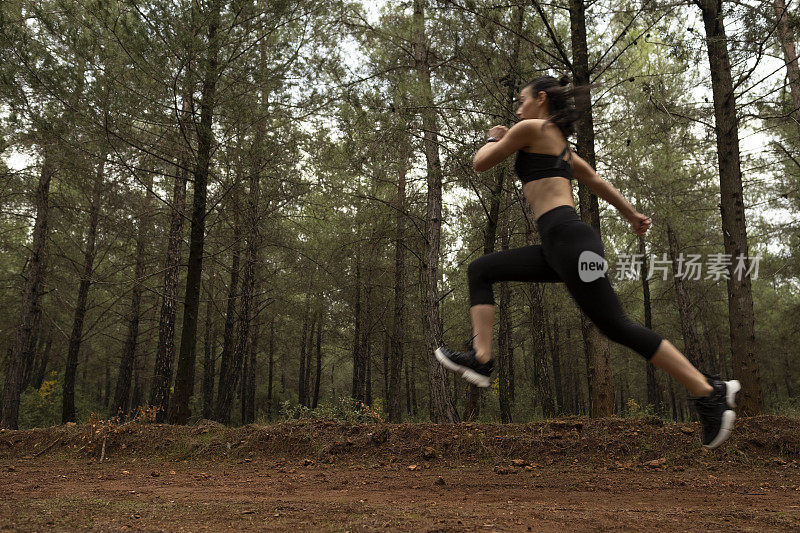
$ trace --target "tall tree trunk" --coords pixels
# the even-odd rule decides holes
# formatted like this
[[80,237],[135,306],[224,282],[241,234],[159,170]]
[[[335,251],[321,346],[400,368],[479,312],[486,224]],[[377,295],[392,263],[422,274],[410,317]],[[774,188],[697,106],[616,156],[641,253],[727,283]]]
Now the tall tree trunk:
[[[693,365],[707,372],[716,370],[711,368],[711,363],[703,352],[702,345],[696,327],[697,321],[691,309],[692,305],[686,280],[681,276],[673,276],[673,281],[675,288],[681,326],[681,330],[684,341],[684,353]],[[674,271],[678,273],[678,265],[679,247],[676,235],[670,223],[667,223],[668,249]]]
[[53,328],[52,323],[49,326],[41,356],[31,381],[31,385],[33,388],[38,390],[41,386],[45,375],[51,351],[53,338]]
[[411,356],[411,403],[412,415],[416,416],[418,412],[417,390],[416,385],[416,357]]
[[382,403],[384,411],[388,414],[390,400],[389,399],[389,361],[391,349],[391,340],[389,331],[384,325],[383,330],[383,338],[382,361],[383,365],[382,369],[383,395],[383,403]]
[[273,395],[273,385],[274,363],[274,337],[275,333],[274,324],[274,316],[270,322],[269,360],[268,381],[267,404],[267,410],[268,418],[272,419]]
[[405,381],[406,403],[406,412],[410,417],[412,413],[411,390],[409,374],[409,366],[407,360],[404,364]]
[[143,290],[145,259],[145,247],[149,225],[149,218],[151,206],[149,201],[150,197],[149,191],[152,187],[152,176],[147,172],[145,179],[145,192],[140,204],[139,223],[136,244],[136,257],[133,289],[131,295],[131,303],[127,337],[124,345],[117,378],[113,402],[109,411],[110,416],[120,415],[124,417],[128,412],[128,406],[138,338],[140,315],[141,298]]
[[[641,271],[641,275],[643,294],[643,299],[645,327],[652,329],[652,320],[651,303],[649,281],[647,277],[648,256],[646,252],[645,244],[643,235],[638,237],[639,248],[639,252],[642,256]],[[646,365],[646,385],[647,403],[655,408],[657,412],[661,412],[661,397],[655,373],[655,366],[647,360]]]
[[784,56],[793,108],[792,114],[798,130],[798,136],[800,140],[800,66],[798,66],[798,58],[793,37],[787,22],[788,14],[784,0],[773,0],[777,23],[777,33]]
[[[10,429],[18,429],[19,402],[22,391],[22,373],[28,359],[34,356],[28,351],[41,293],[40,289],[45,268],[46,244],[49,222],[49,191],[51,180],[54,174],[53,154],[51,147],[44,147],[41,170],[34,200],[36,215],[33,231],[32,243],[22,297],[20,313],[15,331],[5,378],[4,391],[2,402],[2,418],[0,426]],[[40,385],[43,378],[44,365],[40,372],[42,379],[37,378]]]
[[[586,108],[577,128],[577,153],[592,167],[596,166],[594,142],[593,115],[589,90],[590,76],[585,16],[585,6],[583,0],[570,0],[570,15],[574,82],[575,86],[586,86]],[[591,416],[596,418],[614,415],[614,390],[608,339],[602,335],[598,328],[581,312],[582,331],[584,337],[587,366]],[[581,218],[601,236],[598,199],[586,185],[579,183],[579,201]]]
[[[37,346],[41,345],[41,339],[40,328],[42,316],[42,310],[40,305],[37,305],[34,311],[31,334],[29,337],[28,345],[24,350],[30,354],[24,365],[22,374],[20,390],[24,391],[31,380],[36,362]],[[44,292],[44,286],[42,283],[42,292]]]
[[[514,394],[513,381],[514,367],[513,369],[512,329],[510,312],[511,300],[511,294],[508,282],[500,282],[500,295],[498,309],[498,353],[497,357],[498,369],[499,403],[502,422],[507,423],[512,422],[512,414]],[[505,182],[500,184],[505,193],[502,235],[501,233],[501,250],[508,250],[510,246],[511,221],[510,216],[511,191],[510,187],[503,187]],[[502,174],[506,174],[505,167]]]
[[87,305],[88,294],[92,279],[99,212],[105,167],[105,154],[102,155],[96,171],[89,215],[83,270],[80,281],[74,314],[72,331],[69,342],[63,388],[62,411],[62,423],[74,422],[76,418],[74,398],[75,390],[75,379]]
[[551,351],[551,357],[553,369],[553,380],[557,406],[556,406],[554,415],[565,412],[564,396],[561,372],[560,350],[559,339],[559,329],[557,319],[553,319],[552,333],[547,335],[550,341]]
[[316,343],[316,375],[314,383],[314,391],[313,396],[312,409],[316,409],[318,404],[321,378],[321,360],[322,356],[321,347],[322,338],[323,316],[322,311],[319,311]]
[[213,275],[209,280],[209,286],[206,294],[207,296],[205,315],[204,348],[204,356],[202,390],[203,399],[202,416],[205,419],[211,419],[213,415],[213,411],[215,367],[215,353],[216,333],[212,321],[212,302],[214,297],[213,284]]
[[368,406],[372,406],[373,402],[372,393],[372,385],[371,372],[372,366],[371,345],[368,343],[366,346],[366,359],[365,364],[366,368],[365,381],[365,399],[364,403]]
[[[301,403],[307,407],[310,407],[312,398],[311,397],[311,392],[310,377],[312,369],[312,358],[314,343],[314,337],[316,329],[318,326],[318,318],[316,310],[311,313],[311,323],[308,334],[305,350],[304,373],[302,377],[302,385],[304,401]],[[314,298],[317,300],[320,298],[316,297]]]
[[391,340],[391,353],[390,357],[387,402],[389,422],[398,423],[402,421],[401,374],[403,367],[403,354],[405,331],[405,256],[406,180],[409,165],[410,153],[404,152],[400,158],[399,164],[395,219],[395,258],[393,320]]
[[[556,408],[553,398],[553,389],[548,362],[547,347],[547,331],[548,320],[546,319],[542,296],[542,286],[538,283],[530,283],[529,288],[529,304],[530,328],[533,347],[532,353],[533,361],[533,372],[536,396],[544,417],[552,417],[556,415]],[[527,202],[523,207],[526,225],[526,241],[529,246],[536,243],[536,234],[534,216]]]
[[[729,276],[727,282],[732,362],[735,377],[742,382],[742,390],[737,402],[743,415],[755,415],[763,412],[763,394],[761,386],[759,362],[755,344],[753,304],[749,271],[750,267],[739,151],[738,124],[735,105],[735,98],[725,32],[721,0],[695,0],[701,9],[706,32],[706,39],[712,82],[718,158],[720,173],[721,214],[725,254],[730,254]],[[746,268],[744,272],[735,268],[741,259]]]
[[217,33],[220,22],[221,1],[214,0],[209,13],[208,45],[200,108],[200,122],[197,128],[198,147],[194,171],[193,202],[189,248],[189,253],[180,348],[177,365],[174,392],[170,422],[177,424],[185,424],[190,416],[189,402],[193,392],[196,349],[197,321],[198,317],[204,244],[208,178],[213,146],[213,132],[212,127],[215,103],[219,45]]
[[355,286],[356,293],[354,309],[354,335],[352,355],[353,361],[353,370],[352,377],[351,398],[363,401],[363,390],[360,386],[362,382],[361,375],[362,370],[361,343],[361,278],[360,255],[360,247],[355,256],[356,279]]
[[373,261],[372,254],[368,254],[366,278],[364,290],[362,333],[360,353],[362,369],[361,374],[362,382],[359,386],[360,391],[363,391],[363,400],[365,404],[371,405],[371,355],[372,329],[374,322],[374,318],[372,321],[372,279],[373,271],[372,267]]
[[150,394],[150,405],[157,409],[156,422],[163,422],[166,418],[166,410],[169,402],[175,346],[174,345],[174,335],[178,296],[184,209],[186,198],[186,173],[179,165],[176,169],[171,210],[170,228],[166,255],[162,303],[159,324],[159,337]]
[[220,365],[214,419],[225,424],[230,420],[230,407],[233,393],[232,389],[233,356],[235,337],[235,331],[237,312],[238,285],[240,256],[241,251],[240,246],[241,241],[239,237],[241,231],[238,214],[238,196],[235,188],[232,199],[234,215],[234,224],[233,233],[234,237],[230,283],[228,289],[225,323],[223,333],[223,344],[220,356]]
[[[251,329],[253,318],[253,303],[256,281],[255,277],[258,248],[258,211],[260,191],[260,177],[259,170],[255,164],[250,173],[247,216],[246,221],[247,231],[245,232],[246,246],[245,260],[240,307],[238,336],[234,351],[233,364],[231,371],[232,382],[230,388],[231,394],[237,387],[237,381],[242,374],[246,358],[250,356],[252,348],[251,341]],[[240,387],[240,393],[246,402],[247,392],[247,381],[243,378]],[[257,139],[256,146],[261,142]],[[242,413],[243,419],[246,413]]]
[[424,138],[424,149],[427,165],[426,247],[425,265],[426,281],[424,298],[425,318],[423,324],[423,333],[425,337],[431,413],[431,420],[437,423],[457,421],[457,416],[448,393],[448,377],[443,368],[435,358],[434,352],[442,342],[442,326],[439,311],[438,285],[442,206],[442,173],[438,145],[438,126],[432,88],[425,23],[425,12],[426,0],[414,0],[413,29],[413,47],[415,66],[419,85],[420,99],[418,104],[421,109]]
[[[310,295],[311,285],[310,283],[306,290],[304,307],[304,311],[300,343],[300,365],[298,383],[298,403],[301,405],[306,405],[306,391],[305,384],[307,352],[307,343],[309,324]],[[313,321],[311,326],[313,329]]]
[[259,342],[260,323],[258,315],[253,317],[253,323],[251,329],[251,335],[248,370],[246,381],[245,394],[245,402],[243,406],[243,410],[246,414],[242,423],[255,423],[255,404],[256,382],[257,360],[257,355],[259,347]]

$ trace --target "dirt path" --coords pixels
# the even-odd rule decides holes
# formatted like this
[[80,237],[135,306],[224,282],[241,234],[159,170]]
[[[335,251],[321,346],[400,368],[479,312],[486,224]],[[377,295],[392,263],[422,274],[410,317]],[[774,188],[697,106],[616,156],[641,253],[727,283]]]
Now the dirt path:
[[149,530],[184,531],[206,530],[405,531],[563,531],[610,530],[667,531],[686,530],[797,531],[800,527],[800,467],[715,465],[709,467],[635,464],[605,469],[587,466],[499,464],[419,464],[414,471],[405,463],[338,462],[332,465],[294,459],[283,460],[160,462],[114,459],[103,464],[87,460],[6,458],[0,461],[0,528],[27,531],[48,529]]

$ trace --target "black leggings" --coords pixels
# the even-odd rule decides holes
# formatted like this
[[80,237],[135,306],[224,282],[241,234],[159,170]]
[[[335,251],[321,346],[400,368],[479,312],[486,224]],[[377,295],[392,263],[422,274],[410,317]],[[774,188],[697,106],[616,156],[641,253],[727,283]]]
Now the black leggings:
[[467,270],[471,305],[494,304],[492,284],[499,281],[550,282],[564,282],[572,297],[591,320],[609,339],[632,349],[648,360],[654,355],[662,340],[657,333],[630,320],[623,310],[606,275],[588,282],[582,281],[579,272],[579,258],[584,251],[590,251],[604,257],[604,249],[600,237],[589,225],[582,221],[572,206],[562,205],[548,211],[536,220],[542,241],[542,245],[533,245],[487,254],[471,262]]

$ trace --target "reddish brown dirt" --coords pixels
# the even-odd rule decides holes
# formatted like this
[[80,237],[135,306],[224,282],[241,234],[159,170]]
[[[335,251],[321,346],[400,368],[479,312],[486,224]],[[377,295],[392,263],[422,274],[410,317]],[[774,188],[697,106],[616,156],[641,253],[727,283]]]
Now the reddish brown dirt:
[[[685,530],[796,531],[800,529],[800,421],[761,417],[743,421],[725,449],[710,453],[699,448],[696,424],[664,425],[651,420],[561,421],[522,425],[345,425],[320,422],[283,424],[268,427],[224,428],[208,424],[188,428],[148,425],[108,434],[104,462],[99,464],[98,446],[90,445],[86,427],[0,433],[0,528],[24,531],[57,530],[134,530],[193,531],[197,530],[410,531],[557,531],[612,530],[676,531]],[[311,434],[315,445],[303,447]]]

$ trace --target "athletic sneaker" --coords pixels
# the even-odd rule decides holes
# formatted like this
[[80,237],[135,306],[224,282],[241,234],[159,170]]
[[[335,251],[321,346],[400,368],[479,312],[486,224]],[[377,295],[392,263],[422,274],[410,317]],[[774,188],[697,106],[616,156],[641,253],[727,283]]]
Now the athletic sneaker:
[[494,359],[490,359],[487,363],[480,363],[475,356],[476,353],[473,347],[463,352],[459,352],[451,350],[445,347],[440,347],[435,350],[435,355],[438,361],[446,368],[457,373],[469,382],[479,387],[488,387],[491,383],[491,375],[494,368]]
[[728,439],[736,419],[736,413],[732,410],[735,406],[735,395],[742,388],[738,380],[724,381],[718,376],[710,376],[706,375],[706,379],[713,388],[712,393],[708,396],[700,398],[695,398],[694,403],[703,428],[703,446],[708,449],[715,449]]

